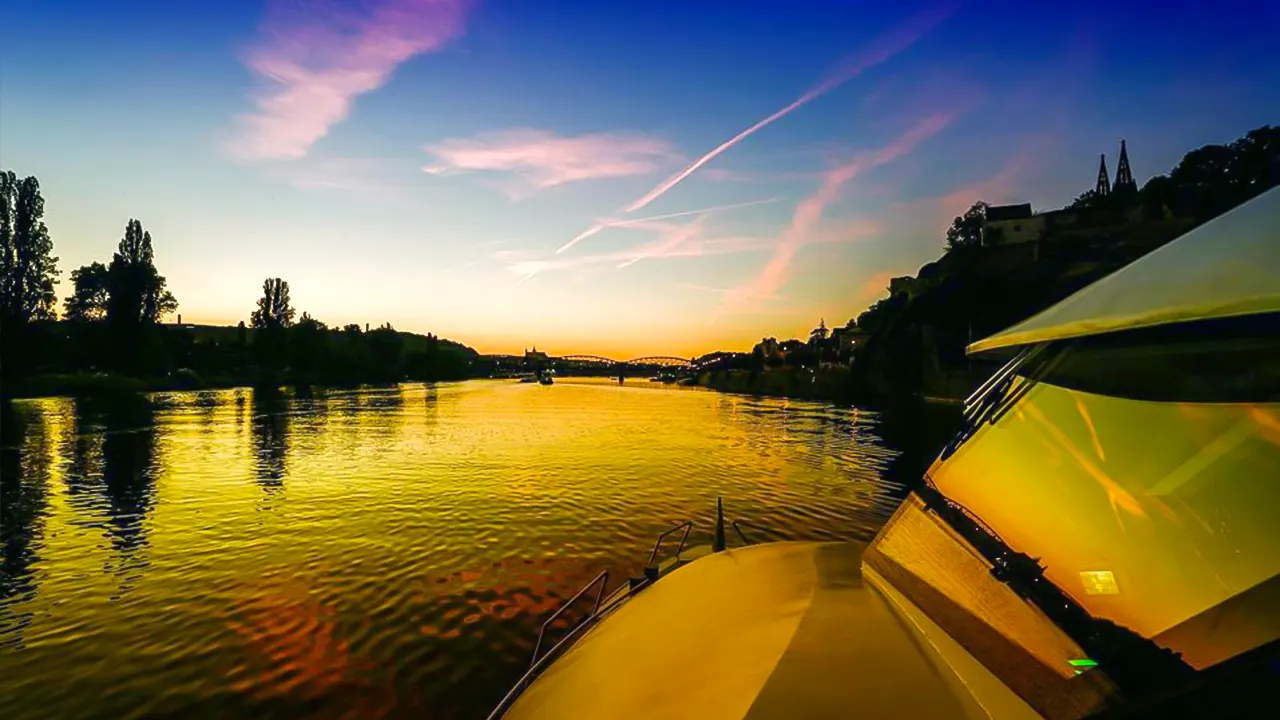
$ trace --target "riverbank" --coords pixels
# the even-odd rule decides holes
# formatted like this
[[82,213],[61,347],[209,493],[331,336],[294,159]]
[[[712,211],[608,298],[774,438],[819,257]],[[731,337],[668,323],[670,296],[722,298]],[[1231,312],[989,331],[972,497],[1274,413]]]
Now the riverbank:
[[11,399],[27,399],[51,397],[79,397],[108,394],[214,389],[247,386],[252,384],[243,378],[223,377],[199,377],[192,373],[179,373],[163,377],[133,377],[104,372],[97,373],[44,374],[18,379],[7,383],[3,390],[4,397]]
[[858,391],[854,375],[848,366],[841,365],[830,365],[819,368],[772,368],[759,371],[745,370],[727,370],[700,373],[693,384],[719,391],[759,396],[797,399],[843,405],[881,406],[899,404],[905,401],[958,408],[963,406],[963,398],[957,387],[909,397],[891,398]]
[[718,391],[763,396],[807,400],[840,404],[849,404],[851,400],[849,393],[849,371],[847,367],[831,366],[817,369],[807,368],[772,368],[759,371],[747,370],[729,370],[704,372],[698,375],[695,384]]

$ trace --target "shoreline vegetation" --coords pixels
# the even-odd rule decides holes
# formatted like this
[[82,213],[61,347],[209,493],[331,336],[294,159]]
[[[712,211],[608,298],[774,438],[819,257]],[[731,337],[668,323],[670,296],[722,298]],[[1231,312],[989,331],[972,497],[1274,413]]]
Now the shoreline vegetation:
[[[1065,208],[1032,216],[1026,205],[1024,222],[1039,229],[1032,236],[1003,237],[997,214],[978,201],[946,231],[944,254],[911,276],[892,279],[886,296],[844,326],[829,331],[823,323],[805,340],[764,339],[750,352],[716,352],[698,359],[699,374],[683,381],[721,391],[874,407],[915,403],[955,405],[997,367],[965,355],[967,344],[1029,317],[1198,226],[1280,183],[1280,127],[1263,126],[1226,145],[1210,145],[1188,152],[1168,175],[1155,175],[1139,189],[1131,181],[1105,192],[1087,191]],[[459,380],[489,376],[494,365],[473,348],[432,335],[398,331],[390,325],[330,327],[303,311],[297,320],[286,280],[268,277],[248,321],[232,327],[182,324],[178,301],[156,267],[152,238],[139,221],[131,219],[109,263],[94,262],[70,272],[72,290],[59,317],[54,287],[59,272],[51,238],[43,221],[44,203],[37,178],[0,171],[0,399],[239,387],[278,388]]]

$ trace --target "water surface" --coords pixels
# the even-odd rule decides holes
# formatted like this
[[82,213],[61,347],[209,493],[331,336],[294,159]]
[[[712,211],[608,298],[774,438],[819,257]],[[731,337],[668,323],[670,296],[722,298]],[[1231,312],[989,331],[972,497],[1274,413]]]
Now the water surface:
[[620,387],[601,381],[563,381],[549,387],[494,380],[272,396],[241,390],[162,394],[111,403],[51,399],[17,402],[25,427],[20,441],[3,451],[3,562],[0,589],[0,718],[248,717],[483,717],[527,666],[541,620],[602,569],[621,577],[638,572],[658,532],[686,518],[698,523],[693,541],[706,541],[716,497],[724,496],[727,516],[752,522],[756,539],[869,539],[893,508],[902,492],[883,477],[896,455],[882,439],[879,419],[871,412],[638,383]]

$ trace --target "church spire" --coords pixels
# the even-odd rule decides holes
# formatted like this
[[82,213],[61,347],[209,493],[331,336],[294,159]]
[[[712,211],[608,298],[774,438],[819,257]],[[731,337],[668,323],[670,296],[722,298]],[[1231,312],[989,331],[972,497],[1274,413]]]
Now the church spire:
[[1128,193],[1137,191],[1137,186],[1132,174],[1128,157],[1126,143],[1122,138],[1121,142],[1120,157],[1114,188],[1118,192]]
[[1111,190],[1111,186],[1105,160],[1105,154],[1102,154],[1101,157],[1095,190],[1095,194],[1100,197],[1109,195]]

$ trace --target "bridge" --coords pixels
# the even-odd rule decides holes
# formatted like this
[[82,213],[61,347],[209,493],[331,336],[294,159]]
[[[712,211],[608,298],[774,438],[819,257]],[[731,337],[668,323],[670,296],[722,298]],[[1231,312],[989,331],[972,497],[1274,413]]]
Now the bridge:
[[548,362],[555,363],[565,363],[587,365],[645,367],[688,368],[693,366],[693,362],[688,359],[671,356],[648,356],[635,358],[627,360],[618,360],[592,355],[564,355],[566,356],[548,357]]
[[571,354],[555,356],[534,352],[523,355],[488,355],[482,357],[493,364],[495,372],[529,372],[544,369],[552,369],[558,372],[571,373],[619,375],[638,374],[648,372],[676,372],[694,370],[697,366],[694,360],[672,356],[651,355],[622,360],[589,354]]

